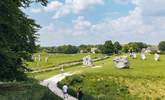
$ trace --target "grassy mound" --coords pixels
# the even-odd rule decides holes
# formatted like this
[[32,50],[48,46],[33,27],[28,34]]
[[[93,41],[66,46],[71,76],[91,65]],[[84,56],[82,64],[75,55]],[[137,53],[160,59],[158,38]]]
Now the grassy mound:
[[128,100],[149,99],[156,100],[165,99],[165,55],[161,55],[161,60],[158,62],[154,61],[153,56],[154,55],[147,55],[147,59],[145,61],[141,60],[139,54],[137,59],[133,59],[129,58],[130,64],[131,62],[130,69],[117,69],[115,66],[112,61],[113,57],[104,61],[96,62],[95,65],[103,66],[99,68],[91,68],[85,69],[79,74],[72,76],[69,77],[60,82],[59,83],[59,87],[66,83],[69,85],[69,93],[74,96],[75,96],[77,88],[82,86],[82,89],[85,94],[84,98],[87,98],[84,100],[99,100],[97,99],[104,100]]
[[62,99],[55,95],[47,88],[40,85],[35,82],[13,82],[15,83],[11,82],[13,83],[6,83],[0,84],[0,100],[62,100]]

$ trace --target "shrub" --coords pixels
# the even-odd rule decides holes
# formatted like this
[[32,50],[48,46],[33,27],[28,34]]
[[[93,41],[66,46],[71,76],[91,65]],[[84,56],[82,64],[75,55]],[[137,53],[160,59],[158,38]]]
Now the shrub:
[[164,51],[165,51],[165,41],[161,41],[158,46],[159,50]]

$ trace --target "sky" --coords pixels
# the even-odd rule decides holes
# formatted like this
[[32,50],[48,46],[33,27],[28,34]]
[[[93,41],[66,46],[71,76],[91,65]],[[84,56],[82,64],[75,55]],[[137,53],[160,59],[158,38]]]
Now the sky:
[[165,40],[165,0],[49,0],[49,4],[45,7],[40,5],[41,4],[34,3],[28,8],[22,10],[27,14],[28,17],[32,18],[37,21],[35,22],[43,27],[37,32],[39,34],[38,43],[42,46],[55,46],[67,44],[77,45],[84,44],[98,44],[103,43],[107,40],[118,41],[122,43],[122,44],[130,42],[144,42],[150,44],[157,44],[161,41]]

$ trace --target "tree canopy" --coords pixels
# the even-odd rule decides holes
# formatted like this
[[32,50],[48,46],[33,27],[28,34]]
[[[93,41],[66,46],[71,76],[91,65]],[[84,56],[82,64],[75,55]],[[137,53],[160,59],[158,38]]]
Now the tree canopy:
[[117,55],[119,52],[122,48],[122,47],[118,41],[117,40],[114,44],[114,51]]
[[165,41],[161,41],[158,46],[159,50],[164,51],[165,51]]
[[148,45],[142,42],[131,42],[127,44],[126,43],[123,47],[123,50],[124,52],[128,52],[130,50],[136,52],[142,52],[140,51],[144,48],[147,48],[148,46]]
[[47,1],[48,0],[2,0],[0,3],[0,47],[0,79],[3,80],[12,80],[17,79],[15,80],[22,79],[23,79],[24,76],[23,73],[25,71],[25,67],[23,63],[23,61],[31,59],[30,58],[32,53],[34,53],[36,49],[36,45],[35,42],[37,39],[37,35],[36,33],[40,26],[36,24],[34,20],[29,18],[21,9],[21,7],[25,7],[23,8],[29,7],[30,4],[34,2],[39,2],[43,5],[46,5]]
[[107,40],[109,41],[105,41],[104,45],[102,47],[102,51],[101,49],[102,53],[106,54],[110,54],[114,53],[114,46],[111,40]]

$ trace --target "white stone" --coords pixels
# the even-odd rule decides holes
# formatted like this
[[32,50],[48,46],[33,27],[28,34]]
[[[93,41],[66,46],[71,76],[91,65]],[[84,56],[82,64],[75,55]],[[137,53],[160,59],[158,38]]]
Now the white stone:
[[91,48],[91,53],[95,54],[96,52],[97,49],[98,51],[98,48]]
[[92,60],[90,56],[87,56],[83,58],[83,65],[88,66],[92,66]]
[[34,61],[37,61],[37,57],[34,57]]
[[45,61],[47,64],[48,60],[48,57],[45,57]]
[[137,56],[135,52],[131,52],[133,53],[130,53],[130,58],[131,56],[134,60]]
[[145,60],[146,58],[145,54],[143,53],[141,53],[141,56],[142,60]]
[[38,61],[41,61],[41,55],[39,53],[38,57]]
[[33,54],[31,57],[32,60],[35,60],[35,56]]
[[115,62],[116,67],[120,69],[125,68],[129,68],[129,62],[127,56],[122,56],[124,57],[117,57],[113,59],[114,64]]
[[154,56],[155,61],[159,61],[160,59],[160,55],[156,53]]

